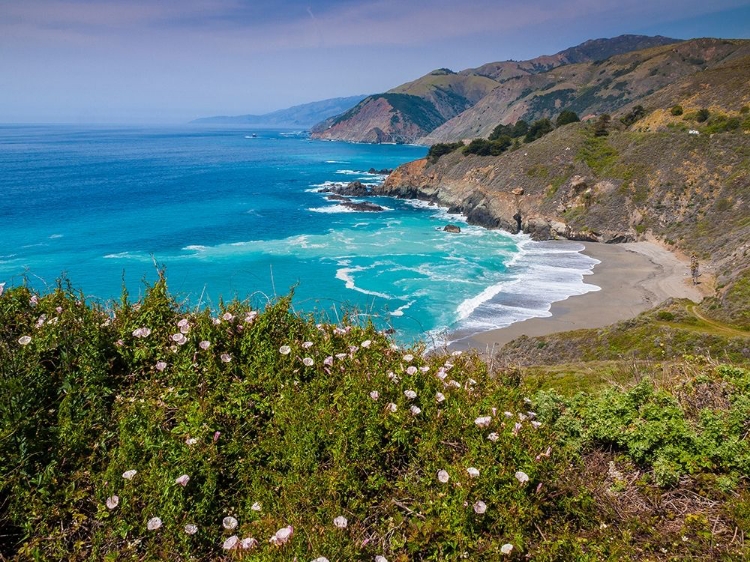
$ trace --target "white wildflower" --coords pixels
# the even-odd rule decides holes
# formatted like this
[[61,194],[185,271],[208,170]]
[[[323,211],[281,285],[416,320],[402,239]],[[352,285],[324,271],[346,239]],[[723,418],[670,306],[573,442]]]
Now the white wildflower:
[[198,529],[198,527],[194,524],[186,524],[184,527],[184,532],[189,535],[193,535],[197,533]]
[[199,347],[203,350],[208,350],[211,344],[209,341],[204,340],[199,343]]
[[258,545],[258,541],[254,538],[250,537],[245,537],[240,543],[240,548],[246,550],[252,549],[253,548]]
[[485,428],[489,426],[492,419],[491,416],[481,416],[477,418],[476,418],[474,422],[477,426],[481,428]]
[[471,478],[476,478],[480,475],[480,471],[474,467],[471,467],[467,468],[467,472]]
[[180,485],[184,487],[189,483],[190,477],[186,474],[184,474],[175,479],[175,483]]
[[484,501],[478,500],[480,501],[475,502],[473,506],[475,513],[480,514],[484,514],[486,511],[487,507]]
[[490,441],[495,442],[499,439],[499,434],[495,432],[491,432],[487,437]]
[[123,478],[127,480],[132,480],[133,478],[137,473],[137,472],[138,471],[130,469],[132,470],[125,471],[122,475]]
[[112,510],[116,508],[119,504],[119,497],[116,495],[115,495],[108,497],[106,500],[106,507],[110,510]]
[[415,399],[417,397],[417,393],[415,391],[411,390],[407,390],[403,392],[406,397],[407,398],[411,400]]
[[447,471],[443,470],[439,470],[437,474],[437,477],[440,483],[446,483],[449,481],[450,477]]
[[268,541],[277,546],[280,546],[284,544],[289,541],[293,534],[293,527],[291,526],[280,528]]
[[158,517],[152,517],[147,523],[147,529],[150,531],[158,530],[162,525],[162,520]]
[[501,553],[506,555],[511,554],[511,553],[513,549],[514,548],[512,544],[508,543],[505,543],[501,548]]
[[445,396],[444,394],[440,392],[436,392],[435,398],[438,403],[443,403],[441,402],[445,401]]
[[279,349],[279,352],[283,355],[288,355],[291,351],[291,350],[290,346],[286,345],[282,345]]
[[337,516],[333,521],[334,526],[340,529],[344,529],[347,528],[348,524],[347,518],[343,516]]
[[306,341],[302,343],[301,346],[303,349],[308,349],[314,345],[313,342],[309,341]]
[[27,335],[23,335],[25,336],[21,336],[18,340],[19,345],[27,345],[31,342],[32,338]]
[[226,539],[223,544],[222,548],[225,550],[231,550],[237,547],[237,546],[239,542],[239,537],[235,535],[233,535]]
[[377,401],[379,398],[379,392],[375,390],[369,393],[370,398],[374,401]]
[[529,477],[525,472],[521,471],[517,471],[515,474],[515,478],[520,482],[518,483],[524,484],[528,482],[529,481]]
[[314,360],[310,357],[305,357],[302,361],[304,365],[309,367],[314,365]]
[[232,530],[236,528],[238,524],[238,523],[237,519],[231,516],[228,516],[223,519],[222,524],[223,528],[227,530]]
[[410,407],[410,411],[413,416],[419,415],[421,413],[421,409],[415,405],[413,405]]
[[371,345],[371,340],[366,340],[361,343],[361,347],[364,348],[369,348]]
[[231,362],[232,358],[230,354],[226,353],[222,353],[220,356],[221,361],[225,363],[227,363]]
[[389,403],[386,407],[386,409],[392,413],[395,413],[397,410],[397,405],[394,403]]

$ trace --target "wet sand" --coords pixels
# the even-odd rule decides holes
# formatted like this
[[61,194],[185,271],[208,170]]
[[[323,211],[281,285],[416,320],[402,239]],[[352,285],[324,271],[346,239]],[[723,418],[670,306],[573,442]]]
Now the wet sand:
[[498,349],[507,343],[523,335],[532,337],[585,328],[597,328],[630,318],[663,302],[669,298],[687,298],[699,303],[703,296],[699,287],[693,286],[690,274],[689,261],[652,242],[636,242],[624,244],[608,244],[586,243],[583,253],[600,261],[593,269],[593,274],[585,278],[586,283],[598,286],[601,290],[575,296],[552,304],[550,317],[529,319],[506,327],[477,334],[451,344],[450,349],[464,349],[471,348],[486,352]]

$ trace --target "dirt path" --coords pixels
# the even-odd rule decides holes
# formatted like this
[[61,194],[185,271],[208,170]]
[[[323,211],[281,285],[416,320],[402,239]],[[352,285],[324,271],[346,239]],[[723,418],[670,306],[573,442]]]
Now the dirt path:
[[697,308],[695,304],[691,304],[686,307],[687,311],[706,324],[712,327],[715,332],[730,337],[737,337],[750,338],[750,332],[745,331],[733,328],[713,320],[703,315]]

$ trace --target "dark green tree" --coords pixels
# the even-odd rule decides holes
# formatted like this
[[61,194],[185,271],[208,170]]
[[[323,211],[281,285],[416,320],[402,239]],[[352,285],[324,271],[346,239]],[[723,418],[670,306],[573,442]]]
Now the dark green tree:
[[438,143],[431,146],[428,152],[427,157],[431,163],[435,163],[442,156],[450,153],[464,146],[464,143],[460,142],[448,143]]
[[627,127],[632,125],[639,120],[643,118],[647,114],[645,109],[642,105],[638,105],[633,107],[631,111],[619,120]]
[[574,112],[570,110],[563,110],[557,118],[556,123],[556,127],[560,127],[570,123],[579,122],[580,120],[579,116]]
[[536,121],[530,126],[524,138],[524,142],[529,143],[540,138],[553,130],[553,126],[551,122],[547,117]]

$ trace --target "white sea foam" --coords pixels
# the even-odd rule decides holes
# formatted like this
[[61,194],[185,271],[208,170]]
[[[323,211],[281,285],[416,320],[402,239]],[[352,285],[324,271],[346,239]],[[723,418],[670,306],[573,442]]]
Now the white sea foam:
[[65,235],[61,234],[54,234],[48,237],[51,239],[58,239],[63,237]]
[[359,212],[343,205],[337,204],[339,205],[332,205],[323,207],[311,208],[306,209],[311,212],[322,213],[327,213],[331,214],[342,213],[352,213]]
[[415,300],[411,300],[406,304],[399,307],[395,310],[390,313],[390,315],[396,317],[400,317],[404,315],[404,311],[408,309],[416,302]]
[[335,277],[344,282],[347,289],[353,290],[367,295],[374,296],[390,300],[392,297],[384,293],[366,290],[356,286],[354,279],[352,275],[354,273],[364,271],[369,268],[361,267],[345,267],[337,270]]

